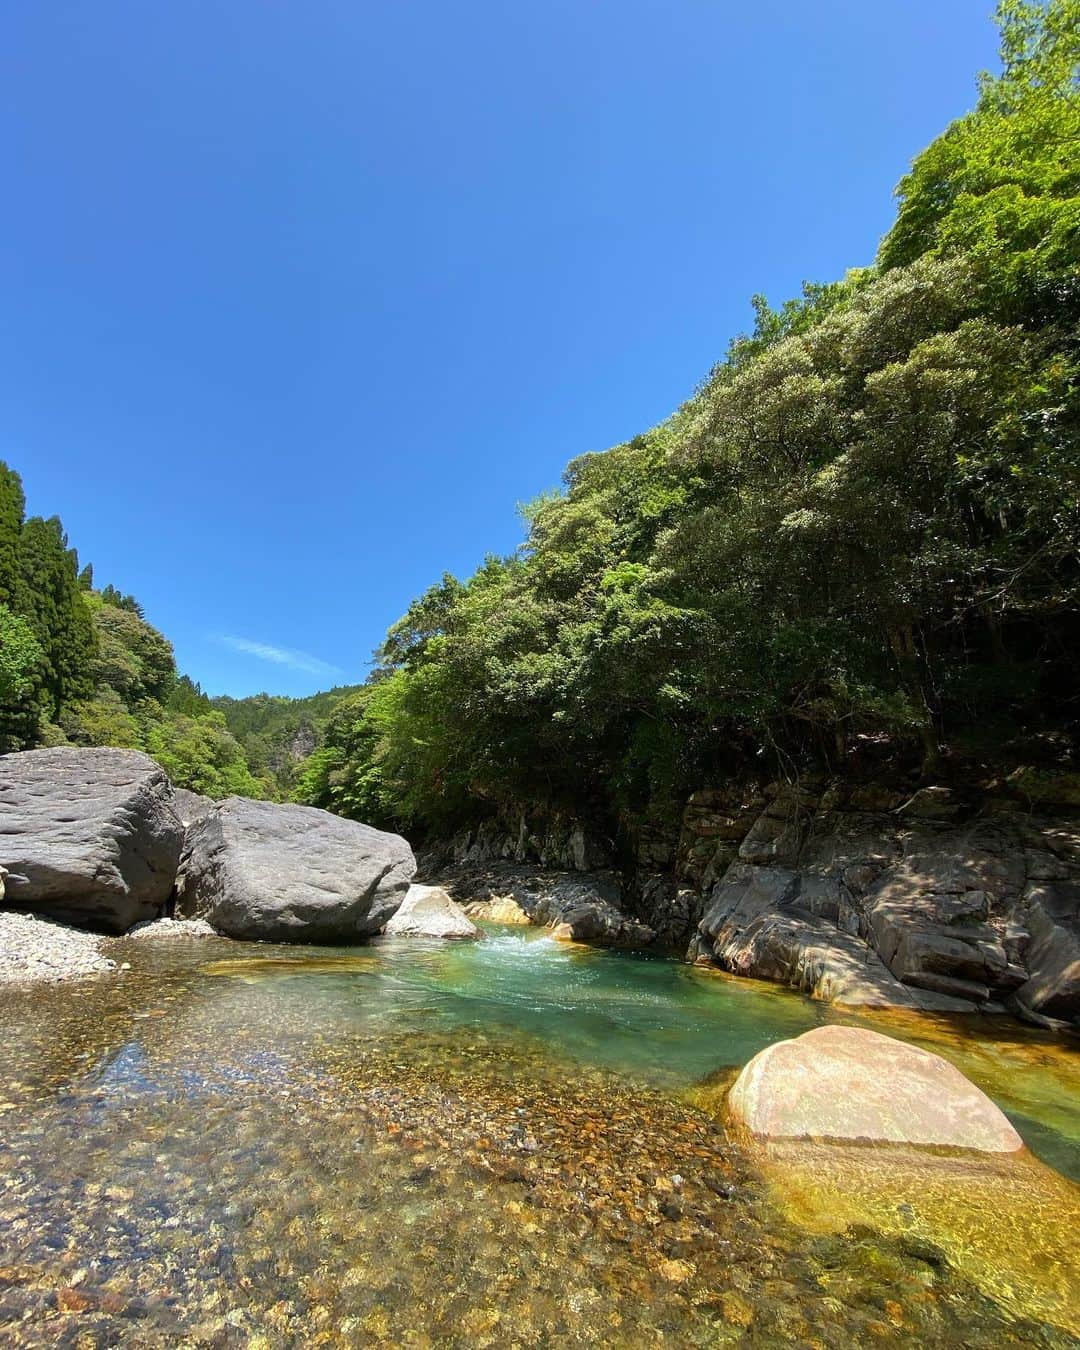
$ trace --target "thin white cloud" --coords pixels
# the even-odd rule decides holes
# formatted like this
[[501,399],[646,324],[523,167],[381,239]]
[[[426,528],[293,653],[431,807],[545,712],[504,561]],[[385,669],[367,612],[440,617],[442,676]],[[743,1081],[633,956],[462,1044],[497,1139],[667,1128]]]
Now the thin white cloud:
[[221,635],[218,639],[222,644],[234,650],[274,664],[282,665],[291,669],[314,675],[336,676],[344,673],[340,668],[307,653],[233,635]]

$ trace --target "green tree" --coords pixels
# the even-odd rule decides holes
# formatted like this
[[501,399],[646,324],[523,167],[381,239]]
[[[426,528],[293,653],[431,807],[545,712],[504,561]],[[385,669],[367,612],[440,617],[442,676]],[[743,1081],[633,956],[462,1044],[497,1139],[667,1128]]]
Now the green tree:
[[146,749],[162,766],[176,785],[216,798],[232,795],[259,796],[259,785],[248,768],[242,749],[229,732],[222,713],[212,712],[198,718],[175,714],[151,726],[146,735]]
[[15,613],[4,603],[0,603],[0,750],[6,751],[25,748],[33,744],[38,733],[39,713],[37,699],[42,677],[44,656],[32,626],[26,619]]
[[78,559],[74,550],[70,549],[59,518],[32,517],[25,522],[20,536],[20,563],[26,610],[44,654],[44,688],[53,716],[65,705],[89,696],[93,689],[93,662],[96,655],[96,642],[93,624],[86,598],[78,583]]
[[20,556],[21,550],[21,535],[25,511],[25,499],[20,476],[4,462],[0,460],[0,602],[21,613],[26,602],[23,594]]

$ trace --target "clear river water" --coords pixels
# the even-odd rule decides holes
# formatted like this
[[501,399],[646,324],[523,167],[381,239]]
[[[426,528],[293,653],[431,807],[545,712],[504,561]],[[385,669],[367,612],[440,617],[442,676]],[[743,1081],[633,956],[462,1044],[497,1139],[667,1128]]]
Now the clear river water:
[[[1080,1222],[1080,1056],[1063,1040],[1006,1021],[848,1015],[788,992],[663,959],[561,945],[538,930],[489,926],[479,943],[381,942],[347,951],[206,941],[116,941],[109,954],[131,969],[62,986],[0,991],[0,1344],[48,1346],[343,1346],[1080,1345],[1077,1237]],[[1032,1152],[1008,1163],[864,1150],[768,1153],[724,1126],[723,1095],[732,1073],[764,1046],[829,1020],[857,1021],[945,1053],[1007,1110]]]

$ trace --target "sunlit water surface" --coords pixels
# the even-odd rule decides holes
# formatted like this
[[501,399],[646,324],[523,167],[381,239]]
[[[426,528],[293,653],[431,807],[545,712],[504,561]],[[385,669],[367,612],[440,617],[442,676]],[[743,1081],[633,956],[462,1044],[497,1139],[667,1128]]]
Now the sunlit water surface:
[[[534,930],[490,928],[479,943],[386,942],[345,951],[199,941],[116,943],[111,954],[132,970],[59,988],[0,992],[0,1341],[17,1345],[687,1345],[803,1343],[811,1346],[1077,1344],[1070,1267],[1058,1254],[1080,1220],[1075,1188],[1031,1159],[1032,1182],[967,1175],[966,1230],[940,1220],[958,1192],[949,1162],[944,1202],[876,1191],[860,1208],[833,1155],[817,1172],[787,1173],[726,1132],[721,1117],[727,1073],[771,1042],[839,1017],[922,1042],[953,1059],[1006,1109],[1038,1157],[1065,1174],[1080,1174],[1080,1080],[1075,1057],[1059,1040],[1003,1022],[847,1016],[779,989],[696,970],[674,961],[565,946]],[[1008,1252],[964,1245],[997,1220],[979,1217],[978,1196],[1009,1206],[1017,1237]],[[1015,1247],[1035,1251],[1030,1268],[1013,1266]]]

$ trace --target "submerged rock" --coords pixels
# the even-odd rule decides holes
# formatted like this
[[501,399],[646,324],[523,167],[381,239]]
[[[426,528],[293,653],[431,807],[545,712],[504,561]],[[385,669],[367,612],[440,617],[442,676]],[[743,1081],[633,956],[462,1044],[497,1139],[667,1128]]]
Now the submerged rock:
[[386,925],[385,933],[390,936],[409,936],[470,939],[480,937],[480,932],[460,907],[442,887],[412,884],[399,908]]
[[728,1095],[729,1110],[756,1135],[769,1139],[802,1138],[948,1146],[992,1153],[1011,1153],[1023,1148],[1023,1141],[998,1107],[949,1062],[938,1056],[879,1033],[854,1027],[826,1026],[767,1047],[745,1066]]
[[405,839],[307,806],[285,805],[232,797],[217,803],[188,831],[177,877],[177,914],[205,919],[220,932],[235,938],[284,942],[349,943],[380,931],[403,900],[417,864]]
[[173,790],[163,769],[142,752],[113,748],[56,747],[0,756],[0,861],[8,871],[5,880],[6,901],[11,907],[37,910],[74,924],[118,933],[160,913],[172,889],[183,840],[183,827],[173,808]]

